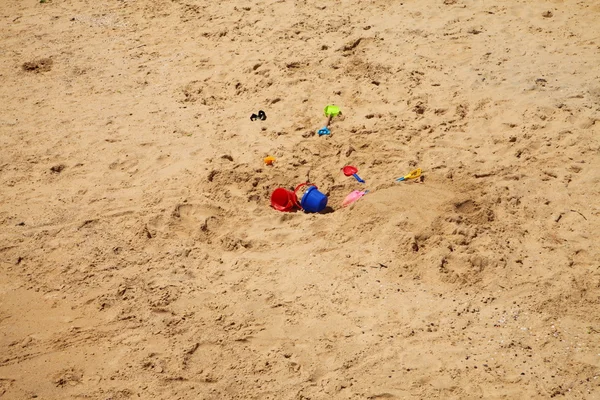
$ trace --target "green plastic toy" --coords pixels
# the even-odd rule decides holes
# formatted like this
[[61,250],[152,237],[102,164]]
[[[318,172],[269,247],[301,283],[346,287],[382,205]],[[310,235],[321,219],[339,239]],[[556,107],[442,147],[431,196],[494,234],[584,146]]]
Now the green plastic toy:
[[340,111],[339,107],[334,105],[327,105],[324,110],[324,112],[325,116],[331,118],[331,117],[335,117],[339,115]]
[[316,132],[320,135],[318,136],[330,135],[331,133],[329,126],[330,125],[333,118],[337,116],[341,113],[339,107],[334,105],[327,105],[324,110],[324,113],[327,118],[327,122],[325,126]]

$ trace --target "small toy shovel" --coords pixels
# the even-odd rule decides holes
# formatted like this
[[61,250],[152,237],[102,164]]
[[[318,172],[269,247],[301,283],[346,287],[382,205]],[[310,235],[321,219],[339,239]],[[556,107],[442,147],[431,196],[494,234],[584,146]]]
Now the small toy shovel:
[[358,176],[358,170],[356,167],[352,166],[346,166],[342,168],[342,170],[345,176],[353,176],[357,181],[361,183],[365,183],[365,181]]
[[402,181],[410,179],[415,179],[419,177],[420,177],[422,170],[419,168],[412,171],[408,174],[403,177],[395,179],[397,180],[395,181]]
[[340,110],[338,106],[332,105],[327,105],[324,110],[324,115],[328,118],[326,124],[323,128],[319,129],[317,133],[321,136],[326,135],[330,135],[331,133],[329,126],[331,123],[332,119],[340,114]]
[[345,207],[355,202],[369,192],[368,190],[364,191],[361,191],[355,190],[349,194],[344,200],[342,203],[342,206]]

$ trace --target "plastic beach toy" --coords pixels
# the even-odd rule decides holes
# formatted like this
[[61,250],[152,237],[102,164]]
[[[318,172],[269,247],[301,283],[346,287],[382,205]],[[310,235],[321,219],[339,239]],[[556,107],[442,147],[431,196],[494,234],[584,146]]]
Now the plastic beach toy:
[[316,213],[324,210],[327,205],[328,199],[326,195],[320,192],[316,186],[310,183],[300,183],[296,188],[294,192],[297,193],[299,189],[305,186],[308,186],[301,199],[299,206],[306,212],[312,213]]
[[304,211],[314,213],[322,211],[327,205],[328,200],[327,196],[320,192],[315,186],[310,186],[307,190],[303,196],[301,201],[301,205]]
[[363,191],[353,190],[343,201],[341,206],[345,207],[352,204],[358,200],[365,195],[369,191]]
[[324,127],[320,129],[317,132],[319,136],[328,135],[331,133],[328,127]]
[[[302,209],[306,212],[315,213],[322,211],[327,206],[328,198],[325,194],[321,193],[315,185],[310,183],[301,183],[293,191],[283,188],[278,188],[272,193],[270,201],[273,208],[279,211],[285,212],[292,211],[296,207]],[[306,186],[307,188],[303,194],[300,202],[298,202],[298,197],[297,193],[301,188]]]
[[340,111],[339,107],[334,105],[327,105],[324,110],[324,112],[325,116],[330,117],[334,117],[339,115]]
[[342,170],[345,176],[353,176],[357,181],[361,183],[365,183],[365,181],[358,176],[358,170],[356,167],[352,166],[346,166],[342,168]]
[[422,170],[419,168],[412,171],[407,175],[403,176],[405,177],[397,178],[396,181],[402,181],[410,179],[415,179],[421,176],[421,174]]
[[279,187],[272,194],[270,199],[272,207],[279,211],[285,212],[291,211],[297,203],[297,197],[294,191]]
[[263,160],[266,165],[274,165],[272,164],[276,161],[275,157],[271,156],[268,156],[263,159]]
[[324,127],[318,130],[317,132],[319,136],[328,135],[332,134],[331,133],[329,129],[329,126],[333,118],[334,117],[338,116],[341,112],[338,106],[332,105],[327,105],[324,110],[324,113],[327,118],[327,122]]

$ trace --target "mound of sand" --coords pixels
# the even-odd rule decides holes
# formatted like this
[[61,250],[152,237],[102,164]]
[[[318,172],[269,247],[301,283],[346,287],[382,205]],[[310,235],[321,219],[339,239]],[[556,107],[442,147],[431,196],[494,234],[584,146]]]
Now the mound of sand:
[[[218,399],[589,398],[600,398],[600,245],[600,156],[600,6],[571,0],[542,2],[442,0],[403,1],[237,1],[222,3],[204,0],[140,1],[4,1],[0,6],[0,149],[0,398],[13,399]],[[309,180],[330,196],[325,214],[281,213],[269,208],[269,196],[276,187],[292,187]],[[340,105],[343,115],[333,120],[330,137],[314,134],[326,122],[321,112],[326,104]],[[371,192],[348,209],[340,203],[350,191],[365,187]],[[348,164],[358,166],[364,187],[339,171]],[[417,166],[423,169],[423,181],[394,182]],[[250,121],[250,114],[266,110],[266,121]],[[261,161],[268,154],[278,159],[271,168]]]

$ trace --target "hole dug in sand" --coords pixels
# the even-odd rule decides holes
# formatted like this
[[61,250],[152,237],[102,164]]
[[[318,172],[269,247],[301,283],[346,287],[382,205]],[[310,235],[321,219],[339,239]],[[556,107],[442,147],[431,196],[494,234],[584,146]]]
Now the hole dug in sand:
[[47,72],[51,70],[53,65],[53,60],[50,58],[43,58],[36,60],[32,61],[23,63],[22,66],[23,71],[28,72],[32,72],[36,73]]

